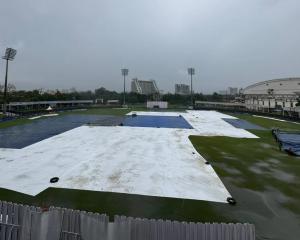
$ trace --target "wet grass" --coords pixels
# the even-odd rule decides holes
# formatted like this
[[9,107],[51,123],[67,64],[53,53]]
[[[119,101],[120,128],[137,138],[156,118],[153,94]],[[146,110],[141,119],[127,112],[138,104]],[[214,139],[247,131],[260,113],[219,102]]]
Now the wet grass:
[[220,205],[228,207],[232,207],[227,204],[210,203],[206,201],[186,200],[171,198],[145,196],[130,194],[124,194],[118,193],[77,190],[53,188],[49,188],[36,196],[35,197],[0,188],[0,194],[1,200],[44,207],[56,206],[108,214],[112,220],[114,215],[123,215],[137,217],[142,217],[158,219],[169,219],[183,221],[208,222],[234,222],[234,219],[230,220],[224,216],[218,214],[214,208],[216,206]]
[[19,125],[26,124],[31,122],[32,121],[26,118],[19,118],[21,119],[9,120],[11,121],[0,122],[0,128],[12,127],[13,126]]
[[[241,222],[250,222],[255,224],[257,231],[258,239],[297,239],[300,235],[300,157],[291,156],[279,150],[278,145],[273,138],[270,131],[255,130],[250,131],[261,138],[257,139],[242,139],[226,137],[212,137],[190,136],[190,139],[199,153],[210,162],[217,173],[229,191],[237,201],[238,205],[232,209],[232,217]],[[300,126],[296,124],[252,117],[248,115],[237,116],[248,121],[269,129],[273,127],[280,128],[286,130],[299,130]],[[221,215],[226,212],[226,207],[220,210]]]
[[[213,163],[214,170],[222,177],[226,177],[229,182],[237,187],[249,189],[262,192],[271,188],[278,189],[289,199],[288,204],[300,202],[300,158],[289,155],[279,150],[277,144],[269,131],[250,131],[260,137],[260,139],[239,139],[227,137],[207,137],[191,136],[190,138],[196,149],[204,158]],[[300,215],[300,205],[292,209]]]

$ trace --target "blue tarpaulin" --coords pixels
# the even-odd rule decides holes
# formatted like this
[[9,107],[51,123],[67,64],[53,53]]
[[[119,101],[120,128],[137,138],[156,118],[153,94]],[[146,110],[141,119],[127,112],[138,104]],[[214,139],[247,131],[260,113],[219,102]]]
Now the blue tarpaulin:
[[300,132],[287,132],[276,129],[277,130],[272,130],[272,132],[276,140],[278,141],[281,148],[283,150],[294,155],[300,156]]
[[235,119],[223,118],[223,120],[235,127],[238,128],[243,129],[247,129],[262,130],[266,130],[266,129],[262,127],[255,124],[254,124],[242,119]]
[[108,116],[102,115],[81,115],[72,114],[68,115],[64,115],[55,117],[51,117],[42,119],[34,120],[31,123],[5,128],[0,129],[0,148],[14,148],[19,149],[59,134],[72,129],[88,123],[95,124],[110,126],[111,125],[118,125],[123,119],[123,117]]
[[142,116],[138,115],[136,116],[129,116],[123,121],[123,125],[125,126],[138,127],[148,127],[169,128],[175,128],[192,129],[192,127],[183,117],[179,116],[152,116],[146,115],[148,116]]

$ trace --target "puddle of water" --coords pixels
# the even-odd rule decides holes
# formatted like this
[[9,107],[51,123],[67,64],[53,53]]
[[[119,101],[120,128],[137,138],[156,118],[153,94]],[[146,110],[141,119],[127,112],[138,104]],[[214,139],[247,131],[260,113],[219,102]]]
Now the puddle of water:
[[255,166],[251,166],[250,168],[249,166],[249,170],[257,174],[265,174],[266,172],[262,169],[259,167]]
[[271,158],[267,159],[268,162],[274,164],[279,164],[280,162],[280,161],[274,158]]
[[272,145],[265,143],[261,143],[260,146],[265,149],[268,149],[272,148]]
[[286,182],[293,183],[291,182],[295,182],[296,178],[297,177],[289,173],[276,169],[275,169],[270,170],[272,171],[272,176],[279,180]]

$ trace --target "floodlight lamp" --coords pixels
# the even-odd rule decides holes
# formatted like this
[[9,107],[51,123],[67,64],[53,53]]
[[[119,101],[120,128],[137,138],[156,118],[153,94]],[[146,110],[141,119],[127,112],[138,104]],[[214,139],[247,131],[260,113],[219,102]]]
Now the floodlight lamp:
[[16,55],[17,51],[16,50],[11,48],[7,48],[5,52],[5,55],[2,57],[3,59],[12,61]]
[[129,71],[128,69],[121,69],[122,74],[123,76],[127,76]]
[[188,68],[188,74],[190,75],[194,75],[195,73],[195,69],[193,68]]

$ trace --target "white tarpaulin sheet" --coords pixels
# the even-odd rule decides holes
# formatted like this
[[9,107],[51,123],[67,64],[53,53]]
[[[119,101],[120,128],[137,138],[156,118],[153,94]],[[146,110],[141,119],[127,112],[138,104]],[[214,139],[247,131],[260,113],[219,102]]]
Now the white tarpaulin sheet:
[[[205,164],[205,159],[197,153],[188,138],[189,135],[221,135],[237,137],[254,137],[256,136],[242,129],[237,129],[225,122],[220,118],[229,116],[215,112],[203,111],[193,111],[186,113],[180,113],[195,129],[148,128],[138,127],[117,127],[85,126],[79,127],[21,149],[0,149],[0,187],[9,189],[32,195],[35,195],[49,187],[56,187],[136,194],[167,197],[225,202],[230,195],[211,166]],[[48,182],[53,177],[59,177],[59,182],[54,184]]]

